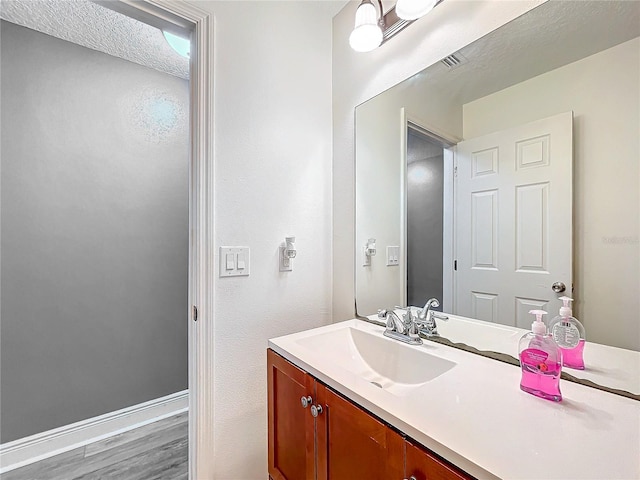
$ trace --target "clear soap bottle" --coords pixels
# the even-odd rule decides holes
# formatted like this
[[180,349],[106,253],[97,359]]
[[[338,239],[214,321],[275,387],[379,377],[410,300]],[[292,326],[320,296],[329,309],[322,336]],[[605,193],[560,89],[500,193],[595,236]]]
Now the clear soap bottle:
[[562,353],[547,330],[542,318],[547,312],[540,310],[531,310],[530,313],[536,316],[536,320],[532,324],[532,331],[524,335],[519,341],[519,356],[522,373],[520,388],[526,392],[545,399],[555,401],[561,401],[562,397],[559,386],[562,366]]
[[563,307],[560,308],[559,315],[553,318],[549,324],[549,331],[562,352],[563,366],[581,370],[585,369],[584,358],[584,351],[586,336],[585,330],[583,326],[576,318],[572,316],[572,310],[569,302],[574,301],[570,297],[564,296],[559,298],[563,303]]

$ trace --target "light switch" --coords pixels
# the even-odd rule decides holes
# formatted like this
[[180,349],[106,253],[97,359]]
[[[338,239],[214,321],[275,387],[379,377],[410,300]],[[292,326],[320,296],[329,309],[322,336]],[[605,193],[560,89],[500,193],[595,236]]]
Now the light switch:
[[387,246],[387,266],[395,266],[399,265],[400,253],[400,247],[398,246]]
[[219,277],[248,276],[250,273],[250,251],[249,247],[240,247],[220,247],[219,252]]
[[237,269],[240,270],[244,270],[245,268],[245,257],[244,253],[238,253],[237,256]]

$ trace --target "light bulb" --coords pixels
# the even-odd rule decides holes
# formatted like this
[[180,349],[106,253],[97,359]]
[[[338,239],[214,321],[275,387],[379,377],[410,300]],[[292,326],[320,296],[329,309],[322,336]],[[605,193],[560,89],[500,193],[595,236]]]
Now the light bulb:
[[383,33],[378,23],[378,15],[375,6],[369,1],[365,0],[358,8],[356,12],[354,29],[349,38],[349,42],[351,46],[355,51],[362,52],[370,51],[376,48],[382,43],[383,37]]
[[421,17],[430,11],[438,2],[438,0],[398,0],[395,9],[399,18],[406,20],[415,20]]

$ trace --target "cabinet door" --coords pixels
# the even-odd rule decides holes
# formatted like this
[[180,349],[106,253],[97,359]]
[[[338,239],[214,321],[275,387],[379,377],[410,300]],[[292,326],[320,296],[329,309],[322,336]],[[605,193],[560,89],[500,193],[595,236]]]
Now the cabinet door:
[[313,378],[281,357],[271,350],[267,350],[268,376],[268,417],[269,475],[275,480],[314,480],[315,473],[314,419],[310,413],[310,408],[303,408],[300,398],[311,396],[315,401],[315,382]]
[[401,436],[363,410],[349,402],[321,384],[316,384],[318,404],[322,406],[322,413],[318,415],[317,431],[318,453],[318,480],[355,480],[359,479],[376,480],[402,480],[404,468],[404,441]]
[[434,455],[421,448],[406,441],[406,478],[413,480],[470,480],[474,478],[472,477],[439,459]]

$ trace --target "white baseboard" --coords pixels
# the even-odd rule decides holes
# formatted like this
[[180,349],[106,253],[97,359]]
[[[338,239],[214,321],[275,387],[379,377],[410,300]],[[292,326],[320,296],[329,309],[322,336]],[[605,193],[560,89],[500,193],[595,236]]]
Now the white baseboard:
[[30,436],[0,445],[0,474],[74,449],[165,418],[187,411],[189,406],[188,389],[173,394],[136,405]]

